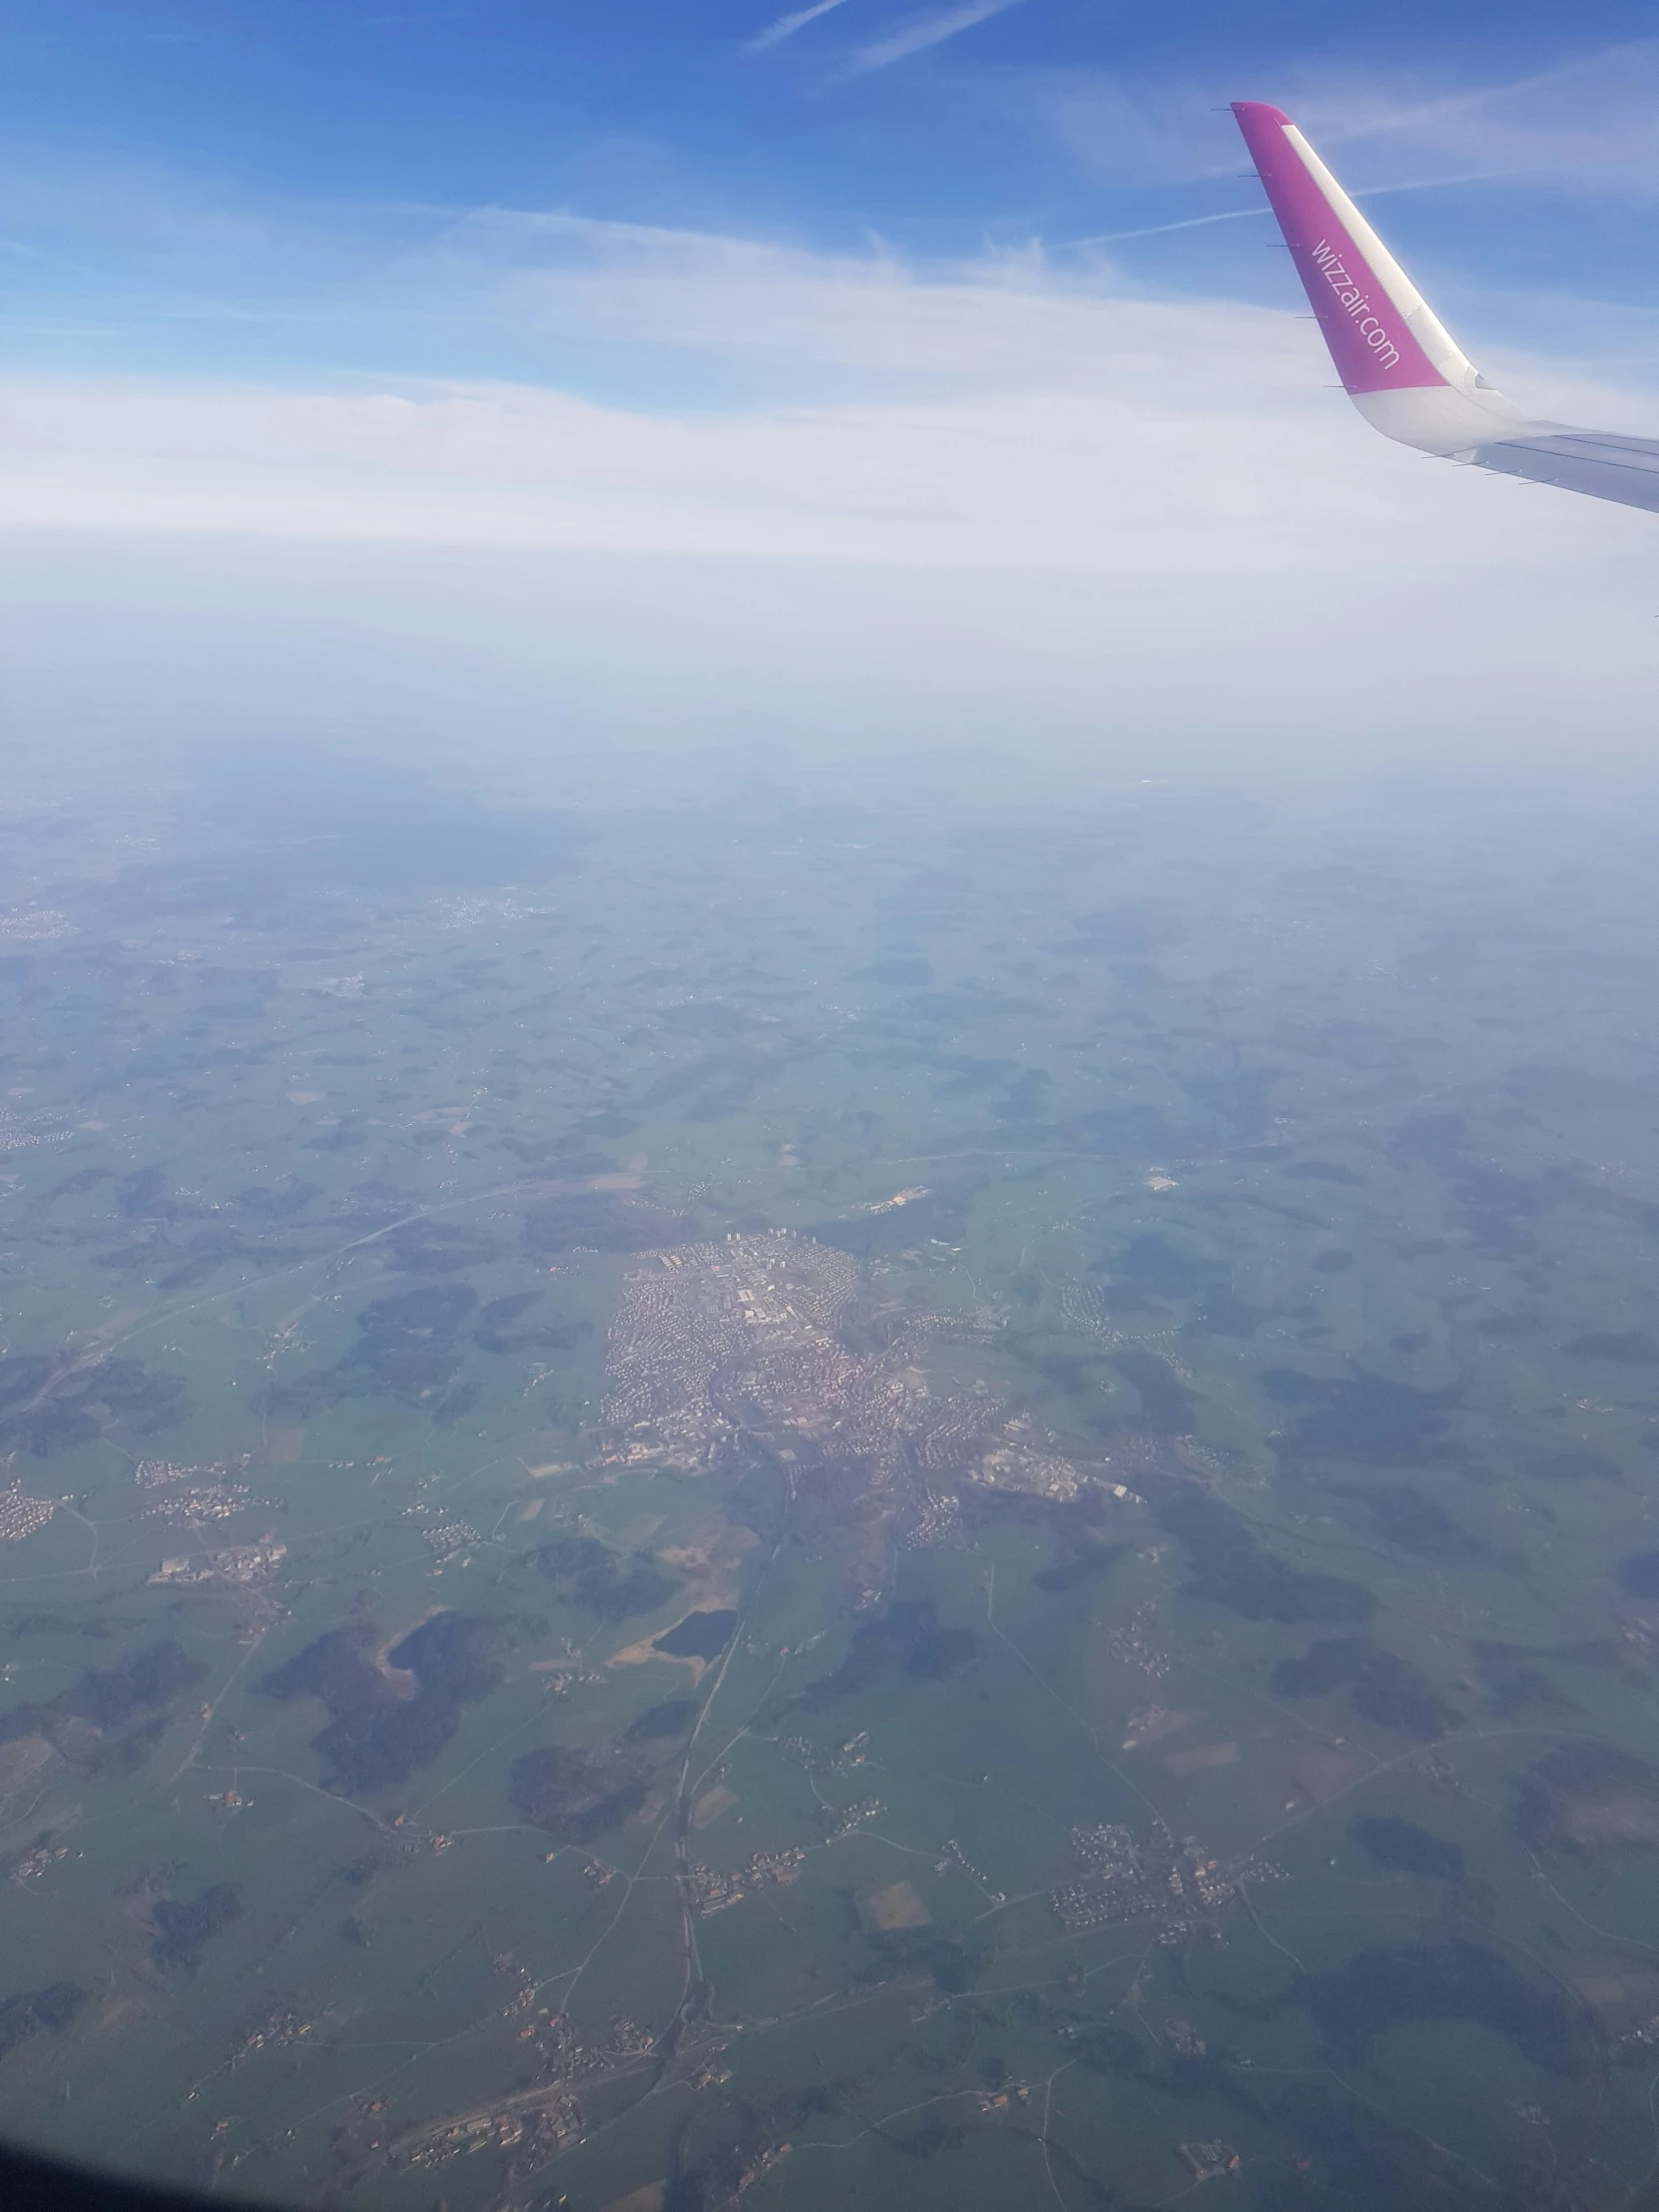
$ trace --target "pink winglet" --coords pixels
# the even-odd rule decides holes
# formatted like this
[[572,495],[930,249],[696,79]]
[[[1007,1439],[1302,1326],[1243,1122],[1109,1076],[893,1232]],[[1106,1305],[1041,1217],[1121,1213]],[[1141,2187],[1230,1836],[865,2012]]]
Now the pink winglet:
[[1263,103],[1235,102],[1233,110],[1347,391],[1351,394],[1443,385],[1447,382],[1419,344],[1386,284],[1303,156],[1301,135],[1281,111]]

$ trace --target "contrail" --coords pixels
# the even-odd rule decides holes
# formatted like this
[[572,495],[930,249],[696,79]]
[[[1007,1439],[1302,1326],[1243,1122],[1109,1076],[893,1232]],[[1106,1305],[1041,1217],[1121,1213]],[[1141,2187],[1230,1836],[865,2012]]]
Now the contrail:
[[965,0],[963,4],[923,17],[908,20],[886,36],[865,45],[852,57],[848,73],[854,75],[881,69],[960,33],[1016,4],[1016,0]]
[[[1264,207],[1228,211],[1109,234],[1100,234],[1065,242],[1062,250],[1072,250],[1160,235],[1222,222],[1269,214],[1271,209]],[[1461,185],[1486,182],[1513,173],[1507,172],[1482,172],[1460,176],[1408,181],[1355,191],[1351,196],[1356,201],[1411,191],[1441,189]]]
[[816,0],[814,4],[780,17],[743,45],[742,52],[753,54],[765,51],[789,39],[811,22],[843,4],[843,0]]

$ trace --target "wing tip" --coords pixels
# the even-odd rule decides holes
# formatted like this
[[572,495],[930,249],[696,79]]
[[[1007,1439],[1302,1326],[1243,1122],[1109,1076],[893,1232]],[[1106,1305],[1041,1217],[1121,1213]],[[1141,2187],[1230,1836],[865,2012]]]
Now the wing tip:
[[1250,101],[1235,101],[1230,103],[1232,111],[1242,125],[1249,122],[1287,127],[1292,126],[1292,119],[1280,109],[1270,104]]

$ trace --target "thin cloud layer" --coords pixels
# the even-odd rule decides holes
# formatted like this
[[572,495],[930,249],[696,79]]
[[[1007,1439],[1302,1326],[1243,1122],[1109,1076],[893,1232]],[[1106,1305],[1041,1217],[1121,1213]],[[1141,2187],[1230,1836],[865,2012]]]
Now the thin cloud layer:
[[[918,271],[893,256],[822,256],[751,240],[558,218],[472,218],[399,267],[406,292],[606,347],[634,387],[676,395],[627,407],[558,388],[499,379],[382,379],[298,390],[224,381],[14,379],[2,392],[10,425],[0,484],[11,516],[36,527],[208,530],[416,542],[532,545],[1105,571],[1154,570],[1211,577],[1248,569],[1385,568],[1400,561],[1557,562],[1565,545],[1620,543],[1652,526],[1571,501],[1546,506],[1516,487],[1437,470],[1368,434],[1329,382],[1317,332],[1289,311],[1127,295],[1106,276],[1063,276],[1033,254]],[[1533,363],[1491,361],[1534,405],[1639,430],[1645,405],[1632,394],[1579,389]],[[688,356],[705,359],[720,405],[687,409]]]
[[[1356,749],[1546,745],[1588,726],[1605,746],[1646,741],[1654,680],[1653,518],[1429,462],[1374,436],[1334,391],[1315,327],[1288,309],[1131,295],[1111,272],[1063,275],[1033,252],[931,268],[662,228],[495,215],[452,223],[381,276],[376,311],[488,314],[549,342],[600,348],[632,406],[526,380],[339,377],[297,389],[249,379],[15,377],[0,389],[8,697],[23,729],[103,717],[236,732],[257,717],[323,729],[363,715],[470,733],[480,716],[531,734],[555,714],[597,734],[785,729],[836,748],[858,741],[1110,744],[1120,764],[1146,746]],[[1659,407],[1519,358],[1487,357],[1487,370],[1547,412],[1643,430]],[[1387,680],[1355,691],[1381,640],[1388,644]]]
[[1155,185],[1234,175],[1242,165],[1237,146],[1217,136],[1217,104],[1236,97],[1266,98],[1289,110],[1325,149],[1342,151],[1345,183],[1379,186],[1418,177],[1479,177],[1650,200],[1659,189],[1654,116],[1659,110],[1659,38],[1629,42],[1525,78],[1448,85],[1443,77],[1382,70],[1337,74],[1328,63],[1274,70],[1269,80],[1215,82],[1090,69],[1004,71],[985,94],[1007,112],[1021,112],[1052,135],[1087,172],[1104,182]]

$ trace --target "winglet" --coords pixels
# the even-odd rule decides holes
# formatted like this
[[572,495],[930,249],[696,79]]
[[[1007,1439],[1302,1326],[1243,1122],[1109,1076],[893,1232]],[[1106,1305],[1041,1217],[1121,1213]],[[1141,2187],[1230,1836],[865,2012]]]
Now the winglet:
[[1237,102],[1232,107],[1346,390],[1375,427],[1420,449],[1445,454],[1463,451],[1521,424],[1523,416],[1485,383],[1392,256],[1290,118],[1265,103]]
[[1465,460],[1494,472],[1659,512],[1659,440],[1595,431],[1528,417],[1484,381],[1290,118],[1266,103],[1235,102],[1234,112],[1345,386],[1356,407],[1376,429],[1420,451]]
[[1276,107],[1240,102],[1233,109],[1345,386],[1350,393],[1460,384],[1475,373],[1396,263],[1293,123]]

